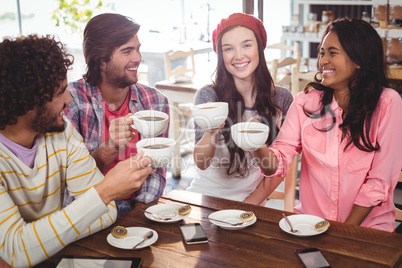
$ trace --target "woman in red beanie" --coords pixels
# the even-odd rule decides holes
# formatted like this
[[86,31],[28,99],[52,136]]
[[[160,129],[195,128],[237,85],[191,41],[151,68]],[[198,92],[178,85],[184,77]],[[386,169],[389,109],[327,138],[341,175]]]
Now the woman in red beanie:
[[274,187],[273,184],[278,185],[282,178],[264,181],[264,177],[261,173],[257,164],[253,160],[253,153],[243,151],[231,139],[230,127],[237,123],[256,119],[268,125],[271,130],[266,145],[271,144],[275,138],[279,128],[293,99],[292,95],[287,89],[274,86],[272,78],[268,70],[264,54],[267,38],[265,29],[261,21],[253,16],[241,13],[235,13],[222,20],[212,34],[213,46],[218,58],[215,82],[199,90],[195,98],[195,104],[211,102],[227,102],[229,106],[229,114],[227,120],[219,129],[205,130],[196,125],[196,145],[194,151],[194,159],[196,166],[195,176],[190,186],[187,190],[238,201],[244,201],[255,204],[265,204],[265,200],[257,200],[253,194],[259,191],[264,191],[264,187]]

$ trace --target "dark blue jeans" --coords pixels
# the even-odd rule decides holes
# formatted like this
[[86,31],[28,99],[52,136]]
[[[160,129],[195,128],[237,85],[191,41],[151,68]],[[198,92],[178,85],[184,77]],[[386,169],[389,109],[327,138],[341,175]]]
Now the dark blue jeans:
[[117,208],[118,214],[117,216],[119,217],[124,214],[130,211],[134,208],[135,202],[136,201],[132,200],[128,199],[129,200],[119,200],[115,201]]

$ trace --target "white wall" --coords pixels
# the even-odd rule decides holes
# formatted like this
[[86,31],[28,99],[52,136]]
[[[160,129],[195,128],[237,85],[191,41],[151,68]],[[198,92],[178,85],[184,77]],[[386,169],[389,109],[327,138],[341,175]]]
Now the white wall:
[[[277,43],[281,41],[282,31],[282,26],[290,25],[291,17],[291,0],[264,0],[264,13],[263,15],[264,23],[267,33],[267,45]],[[270,54],[266,54],[267,60],[273,59],[274,58],[278,58],[280,55],[280,51],[276,52],[270,52]]]

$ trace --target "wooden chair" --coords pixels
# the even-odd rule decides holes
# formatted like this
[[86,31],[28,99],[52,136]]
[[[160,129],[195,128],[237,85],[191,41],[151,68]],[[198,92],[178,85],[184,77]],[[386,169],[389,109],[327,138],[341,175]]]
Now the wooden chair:
[[138,81],[140,84],[149,85],[148,76],[148,65],[141,63],[138,69]]
[[[194,51],[192,47],[187,51],[180,50],[168,52],[164,54],[165,59],[166,79],[174,83],[183,83],[190,84],[193,80],[196,73],[194,57]],[[190,103],[179,103],[173,99],[173,104],[175,108],[179,108],[181,113],[186,117],[191,117],[191,111],[189,107],[193,105],[193,101]]]
[[[396,220],[401,221],[402,221],[402,210],[397,208],[396,209]],[[401,171],[398,181],[401,182],[402,182],[402,173]]]
[[194,51],[191,47],[189,51],[185,51],[179,50],[171,52],[164,52],[165,63],[166,79],[169,80],[173,80],[177,82],[187,82],[178,80],[184,76],[191,78],[195,75],[196,71],[195,70]]
[[300,156],[295,156],[292,162],[290,163],[288,172],[284,179],[284,191],[276,190],[269,195],[267,199],[280,199],[284,200],[284,210],[289,212],[293,212],[295,204],[295,198],[297,181],[298,173],[298,162],[299,164],[298,157]]
[[[267,61],[268,66],[270,66],[270,71],[274,81],[275,85],[288,86],[289,84],[292,89],[292,77],[294,70],[299,70],[301,62],[301,58],[300,43],[296,41],[293,46],[289,45],[285,43],[278,43],[266,46],[266,49],[273,49],[280,50],[282,55],[291,54],[291,56],[285,56],[279,59],[275,59],[271,61]],[[280,199],[284,200],[284,210],[291,212],[293,212],[295,204],[295,198],[298,173],[299,156],[296,156],[290,164],[288,172],[284,179],[284,191],[276,190],[270,194],[267,199]],[[291,72],[290,76],[288,75],[281,78],[278,75],[278,69],[286,66],[290,67]]]
[[299,71],[299,67],[295,66],[292,67],[291,78],[291,91],[293,95],[295,95],[302,90],[305,84],[309,82],[314,81],[314,77],[316,73],[315,71],[305,72],[301,72]]
[[[274,59],[271,61],[267,61],[267,66],[268,64],[273,80],[274,80],[274,84],[279,85],[285,85],[290,84],[290,76],[285,76],[281,78],[278,77],[278,69],[283,67],[290,66],[288,67],[296,66],[296,68],[300,68],[301,56],[300,46],[299,42],[295,42],[293,46],[289,45],[285,43],[278,43],[266,46],[266,49],[271,49],[280,50],[282,56],[278,59]],[[291,54],[291,56],[284,56],[288,54]]]
[[[181,171],[181,143],[187,143],[187,141],[182,141],[181,122],[187,118],[191,117],[191,112],[189,103],[193,104],[196,90],[193,87],[193,79],[196,73],[195,69],[194,50],[191,48],[187,51],[180,50],[167,52],[164,53],[165,64],[166,80],[162,81],[156,83],[155,87],[163,91],[169,99],[170,109],[170,119],[169,136],[177,141],[174,159],[173,157],[171,168],[173,177],[180,177]],[[183,98],[188,103],[182,103]],[[176,96],[180,93],[180,98]],[[166,90],[167,87],[172,90]]]

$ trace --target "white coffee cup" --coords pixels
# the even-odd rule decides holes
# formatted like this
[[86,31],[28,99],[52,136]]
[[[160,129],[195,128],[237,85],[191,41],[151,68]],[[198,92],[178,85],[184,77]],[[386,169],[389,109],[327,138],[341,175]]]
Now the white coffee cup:
[[208,102],[210,103],[205,103],[192,106],[191,110],[195,123],[203,129],[212,129],[220,127],[227,118],[228,114],[228,102]]
[[253,151],[259,149],[262,145],[266,143],[269,133],[269,127],[263,123],[253,122],[243,122],[235,124],[231,128],[231,136],[236,145],[245,151]]
[[153,110],[142,110],[144,111],[139,111],[135,113],[130,117],[133,119],[133,123],[132,127],[136,129],[142,135],[146,137],[153,137],[157,136],[163,132],[167,128],[169,121],[169,115],[165,113],[159,111]]
[[146,156],[150,157],[152,161],[151,166],[156,168],[159,167],[163,167],[168,165],[173,157],[176,143],[174,139],[159,137],[152,138],[142,139],[137,142],[137,149],[138,153],[143,151]]

